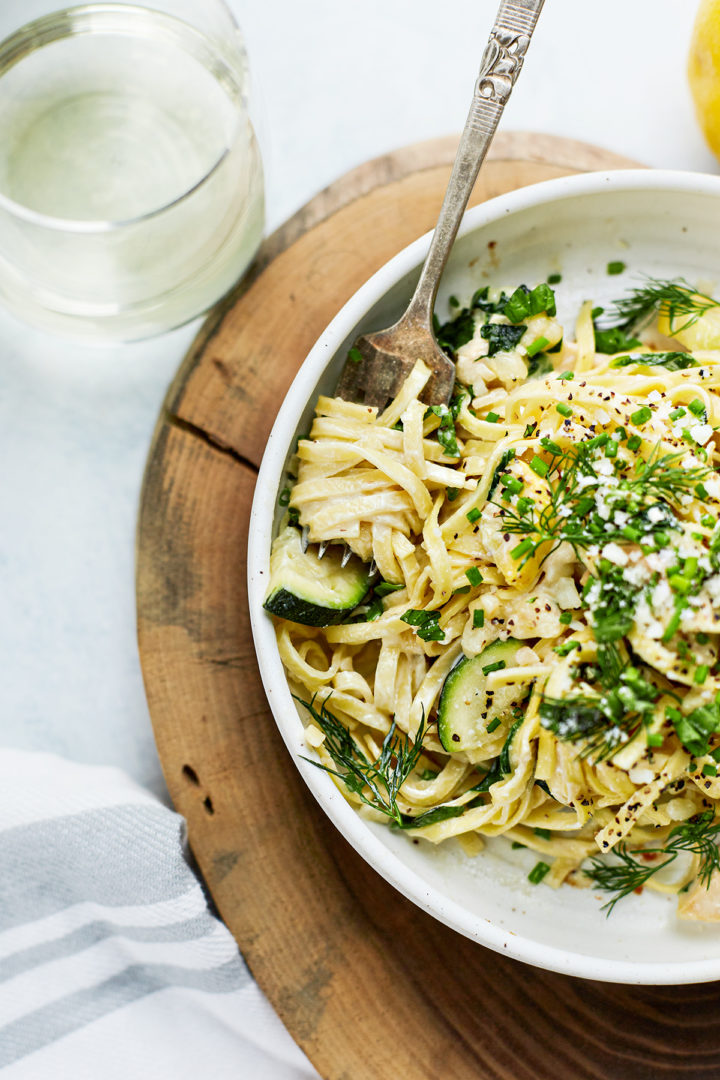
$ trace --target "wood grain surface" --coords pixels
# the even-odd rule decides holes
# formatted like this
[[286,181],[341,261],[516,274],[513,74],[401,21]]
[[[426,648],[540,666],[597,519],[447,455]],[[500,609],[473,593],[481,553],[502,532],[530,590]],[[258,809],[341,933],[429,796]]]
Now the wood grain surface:
[[[339,308],[381,264],[435,223],[456,143],[449,138],[408,148],[362,166],[325,190],[265,243],[254,269],[238,290],[212,314],[168,392],[148,463],[138,530],[137,592],[140,653],[157,744],[174,805],[187,819],[191,846],[220,913],[233,933],[255,977],[293,1035],[326,1080],[675,1080],[720,1078],[720,983],[692,987],[634,988],[577,980],[533,969],[471,943],[422,913],[370,869],[341,837],[306,791],[274,725],[258,674],[250,632],[245,579],[248,520],[256,473],[279,403],[304,356]],[[595,148],[550,136],[509,134],[498,136],[474,194],[473,203],[513,188],[568,173],[633,164]]]

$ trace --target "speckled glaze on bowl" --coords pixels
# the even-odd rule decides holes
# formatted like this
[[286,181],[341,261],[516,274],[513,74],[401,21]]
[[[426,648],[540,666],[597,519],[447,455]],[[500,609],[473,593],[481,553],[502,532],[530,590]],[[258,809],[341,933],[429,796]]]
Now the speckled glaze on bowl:
[[[680,984],[720,979],[720,926],[685,924],[675,917],[675,900],[648,891],[620,902],[609,919],[601,909],[604,898],[595,891],[530,885],[526,874],[537,858],[531,851],[512,851],[508,842],[493,839],[475,859],[465,856],[457,843],[414,845],[407,837],[364,820],[343,798],[328,775],[304,761],[303,726],[287,686],[271,620],[262,608],[267,584],[271,543],[280,515],[277,499],[297,431],[306,430],[318,393],[332,393],[349,346],[359,333],[389,325],[404,309],[428,247],[428,235],[401,251],[358,290],[325,331],[304,362],[280,410],[263,458],[251,517],[249,555],[249,598],[254,639],[266,694],[281,734],[304,780],[334,825],[377,872],[428,913],[472,940],[535,966],[590,979],[642,984]],[[636,170],[571,176],[527,187],[487,202],[468,212],[443,278],[437,308],[444,317],[450,294],[465,302],[478,286],[488,283],[506,287],[541,282],[553,271],[563,274],[557,290],[559,321],[571,328],[581,301],[607,302],[645,274],[687,278],[710,289],[720,281],[720,178],[690,173]],[[625,262],[623,275],[607,277],[609,261]]]

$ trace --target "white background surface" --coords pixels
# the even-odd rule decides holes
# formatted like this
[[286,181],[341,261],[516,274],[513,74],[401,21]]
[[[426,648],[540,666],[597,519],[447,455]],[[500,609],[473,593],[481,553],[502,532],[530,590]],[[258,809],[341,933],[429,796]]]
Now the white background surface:
[[[163,394],[198,325],[144,344],[100,350],[63,343],[26,328],[0,312],[0,445],[2,508],[0,523],[0,648],[2,652],[1,741],[8,746],[49,749],[80,761],[116,764],[159,793],[164,789],[144,698],[135,642],[133,563],[134,526],[144,463]],[[495,0],[364,0],[229,0],[244,29],[261,102],[261,122],[268,173],[268,225],[271,230],[338,175],[362,161],[409,142],[458,131],[464,120],[478,66],[496,8]],[[684,0],[547,0],[523,73],[503,121],[503,129],[546,131],[594,142],[654,166],[718,171],[696,125],[686,83],[686,56],[695,3]]]

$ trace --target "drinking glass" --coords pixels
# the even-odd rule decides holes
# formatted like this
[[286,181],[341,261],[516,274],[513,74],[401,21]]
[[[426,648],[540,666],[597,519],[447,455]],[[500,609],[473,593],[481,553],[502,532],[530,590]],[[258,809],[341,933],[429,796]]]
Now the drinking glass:
[[141,3],[89,3],[60,9],[56,0],[2,0],[0,7],[0,300],[25,321],[80,339],[105,342],[143,338],[171,329],[203,312],[236,282],[257,251],[264,227],[264,191],[262,161],[249,109],[247,59],[239,29],[223,0],[147,0]]

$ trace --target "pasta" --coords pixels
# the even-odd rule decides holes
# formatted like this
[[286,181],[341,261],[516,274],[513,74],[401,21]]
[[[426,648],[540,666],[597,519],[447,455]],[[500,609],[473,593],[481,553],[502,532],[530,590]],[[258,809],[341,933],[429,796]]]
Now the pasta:
[[[506,294],[483,289],[439,331],[439,340],[456,362],[456,391],[450,406],[428,409],[421,398],[430,373],[419,359],[399,395],[383,412],[337,398],[320,397],[310,434],[298,442],[286,524],[274,547],[268,609],[275,615],[278,646],[292,689],[308,708],[307,744],[355,807],[435,845],[456,838],[474,855],[487,837],[500,836],[539,853],[529,877],[533,883],[591,885],[611,893],[609,905],[641,886],[679,895],[680,916],[720,920],[718,836],[720,832],[720,571],[719,478],[720,340],[718,303],[685,283],[649,280],[605,314],[583,304],[572,341],[557,319],[553,291],[547,284]],[[310,558],[325,576],[322,593],[314,597],[282,573]]]

